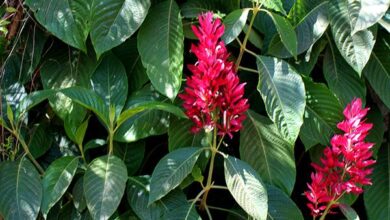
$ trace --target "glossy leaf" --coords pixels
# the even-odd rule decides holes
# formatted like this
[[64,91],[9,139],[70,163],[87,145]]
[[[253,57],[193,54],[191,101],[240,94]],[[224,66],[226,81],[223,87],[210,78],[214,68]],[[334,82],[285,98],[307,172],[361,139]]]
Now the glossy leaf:
[[266,12],[272,19],[276,27],[278,33],[280,37],[281,41],[291,55],[295,57],[297,56],[297,49],[298,45],[297,41],[297,37],[292,26],[287,19],[277,14],[272,12],[266,11]]
[[190,129],[193,125],[193,124],[190,120],[186,119],[179,119],[176,117],[171,117],[171,118],[168,131],[168,148],[170,152],[171,152],[177,149],[188,146],[197,147],[204,147],[208,145],[206,134],[203,131],[195,134],[190,131]]
[[349,16],[351,17],[352,33],[353,34],[366,29],[370,27],[379,21],[385,14],[390,4],[390,0],[349,0],[348,2]]
[[128,90],[126,71],[122,64],[114,55],[110,54],[110,55],[104,57],[94,73],[91,78],[92,88],[104,101],[107,106],[113,106],[115,109],[116,116],[118,116],[123,108],[126,101]]
[[348,220],[360,220],[359,216],[358,215],[354,209],[348,205],[342,204],[339,205],[341,211],[347,219]]
[[180,10],[178,6],[174,0],[168,0],[158,4],[151,9],[147,17],[138,34],[138,47],[142,62],[147,71],[148,76],[155,88],[161,93],[173,100],[179,91],[181,84],[183,65],[183,58],[184,46],[183,42],[184,38],[183,29],[181,21]]
[[261,4],[265,7],[269,9],[271,9],[275,11],[280,12],[283,14],[286,14],[286,12],[283,7],[283,1],[281,0],[251,0],[249,1],[255,2]]
[[259,80],[257,88],[261,95],[265,104],[266,109],[269,116],[275,123],[282,136],[291,143],[294,143],[299,133],[300,128],[303,122],[303,116],[305,105],[305,88],[301,77],[289,64],[282,60],[276,58],[261,56],[257,57],[257,66],[259,73]]
[[295,182],[296,170],[295,172],[294,152],[293,145],[292,145],[285,141],[274,124],[269,119],[249,110],[247,113],[247,118],[243,124],[243,128],[240,135],[240,153],[241,159],[248,163],[262,178],[263,181],[276,186],[283,190],[286,194],[290,195],[293,189]]
[[228,44],[235,40],[235,38],[239,36],[239,35],[242,31],[245,25],[248,16],[249,10],[250,9],[239,9],[232,12],[224,18],[223,23],[225,26],[225,31],[222,37],[220,38],[226,43],[224,44]]
[[[149,136],[163,134],[167,132],[169,124],[169,113],[155,109],[144,109],[143,107],[137,108],[137,106],[150,103],[155,101],[162,102],[167,102],[169,98],[165,98],[155,91],[154,88],[149,85],[148,86],[129,97],[126,103],[123,113],[119,117],[117,121],[117,125],[123,124],[116,130],[115,136],[115,140],[122,142],[133,142]],[[137,111],[141,111],[137,114],[133,114],[138,112]],[[128,120],[121,120],[126,118]]]
[[[306,51],[311,49],[313,46],[321,37],[326,30],[329,24],[329,21],[327,17],[328,2],[323,2],[316,7],[311,11],[299,22],[295,28],[295,32],[297,37],[297,55],[301,54]],[[274,38],[269,47],[268,53],[276,56],[282,58],[288,58],[293,56],[285,47],[279,38]]]
[[323,70],[324,76],[328,84],[329,88],[338,98],[342,106],[345,106],[349,103],[355,98],[361,98],[365,104],[366,91],[366,87],[364,82],[348,64],[339,53],[336,47],[330,42],[328,49],[326,50],[323,62]]
[[92,111],[96,114],[103,123],[104,125],[108,126],[109,122],[108,115],[108,107],[100,97],[96,94],[90,90],[80,87],[70,87],[72,88],[63,89],[59,91],[70,98],[75,102]]
[[372,182],[373,184],[366,189],[364,195],[364,203],[366,208],[368,219],[388,219],[390,215],[390,190],[389,186],[390,182],[390,171],[389,173],[390,166],[390,162],[389,143],[385,143],[387,144],[382,145],[378,155],[378,159],[376,163],[373,167]]
[[304,122],[301,129],[300,133],[300,137],[305,146],[306,150],[319,143],[325,146],[329,144],[330,138],[333,134],[337,132],[336,124],[343,119],[342,108],[337,99],[329,90],[324,84],[319,83],[315,83],[308,79],[304,78],[305,85],[306,91],[306,105],[304,117]]
[[53,139],[50,128],[48,125],[44,124],[38,124],[40,125],[36,126],[30,139],[28,145],[30,152],[33,156],[34,158],[38,158],[45,154],[49,149],[52,145]]
[[82,177],[78,179],[74,185],[72,190],[73,202],[75,208],[80,212],[81,212],[86,209],[87,205],[86,206],[86,201],[84,196],[83,181],[83,177]]
[[40,208],[42,197],[42,187],[39,173],[37,171],[34,166],[25,156],[20,159],[12,162],[11,161],[3,162],[0,168],[0,212],[3,218],[8,220],[31,219],[37,219]]
[[141,165],[144,158],[145,150],[145,143],[144,141],[140,141],[138,142],[137,142],[125,144],[118,143],[114,144],[114,149],[113,151],[114,155],[121,159],[125,164],[127,168],[128,173],[128,177],[133,175],[137,172]]
[[372,87],[386,106],[390,109],[390,95],[389,91],[390,85],[390,58],[388,55],[390,51],[390,47],[389,45],[390,41],[390,37],[388,35],[384,36],[382,35],[379,39],[368,63],[366,67],[363,71],[364,75],[369,82]]
[[55,91],[51,90],[38,90],[40,91],[36,91],[29,94],[22,99],[16,111],[15,116],[16,119],[21,119],[22,115],[23,115],[29,111],[29,110],[47,99],[55,94]]
[[268,215],[267,220],[281,220],[286,219],[303,220],[304,218],[300,210],[297,206],[286,194],[276,187],[271,185],[267,185],[266,188],[267,188],[268,200]]
[[227,156],[224,160],[225,180],[228,188],[231,193],[238,204],[251,216],[256,219],[263,220],[267,219],[268,205],[268,198],[266,189],[260,177],[253,168],[252,168],[246,163],[238,159],[231,156]]
[[378,21],[379,24],[390,33],[390,11],[388,10],[382,18],[382,19]]
[[179,185],[191,172],[199,156],[204,149],[200,148],[192,147],[188,147],[186,148],[182,148],[172,152],[163,157],[156,166],[154,170],[151,179],[150,190],[149,205],[156,201],[160,199]]
[[332,32],[336,45],[344,59],[349,63],[356,72],[360,75],[363,69],[367,63],[370,57],[373,48],[375,43],[376,33],[376,26],[373,27],[366,30],[363,30],[353,34],[351,27],[351,24],[353,21],[348,8],[348,1],[329,1],[329,15]]
[[108,219],[115,211],[118,207],[125,190],[127,178],[127,170],[125,164],[120,159],[115,156],[106,155],[106,156],[98,157],[91,162],[84,176],[84,182],[83,187],[88,209],[93,219]]
[[383,139],[384,139],[385,127],[384,119],[381,112],[377,106],[373,105],[369,105],[370,110],[369,111],[367,117],[367,122],[373,124],[373,127],[366,139],[367,142],[374,143],[374,147],[372,148],[373,154],[374,157],[377,158],[377,154],[381,145],[382,145]]
[[75,174],[78,164],[78,157],[67,156],[69,157],[63,157],[58,159],[51,164],[46,171],[42,181],[43,189],[43,197],[41,206],[41,210],[45,218],[50,210],[62,196],[66,191],[70,184]]
[[207,0],[188,0],[181,5],[181,10],[183,17],[188,18],[195,18],[199,16],[197,15],[204,13],[208,11],[212,11],[216,12],[227,13],[240,8],[240,2],[235,0],[211,0],[213,1]]

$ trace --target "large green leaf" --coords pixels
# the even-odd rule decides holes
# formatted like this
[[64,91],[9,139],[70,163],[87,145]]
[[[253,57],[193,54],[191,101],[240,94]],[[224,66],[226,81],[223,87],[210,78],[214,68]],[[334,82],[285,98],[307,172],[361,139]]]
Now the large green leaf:
[[349,16],[351,17],[352,35],[358,32],[366,29],[370,27],[379,21],[385,14],[390,4],[390,0],[349,0],[348,3]]
[[364,82],[348,64],[339,53],[336,47],[330,42],[328,49],[326,50],[323,62],[323,72],[326,80],[330,89],[339,99],[342,106],[345,106],[352,101],[352,99],[359,97],[365,102],[366,92],[366,87]]
[[45,124],[40,124],[36,126],[35,127],[35,128],[31,137],[31,138],[28,143],[29,150],[31,154],[32,154],[34,158],[37,158],[41,156],[47,152],[51,146],[53,141],[53,137],[49,126]]
[[85,51],[87,50],[85,42],[89,33],[96,52],[98,56],[123,42],[133,34],[139,27],[145,18],[150,6],[150,0],[108,0],[94,1],[76,0],[72,1],[60,0],[54,2],[51,0],[27,0],[26,3],[35,13],[35,17],[43,26],[57,37],[72,46]]
[[188,147],[186,148],[182,148],[172,152],[163,157],[156,166],[153,172],[151,179],[150,189],[149,204],[151,204],[157,200],[161,199],[163,197],[179,185],[191,172],[199,156],[204,149],[195,147]]
[[[44,89],[62,89],[77,86],[86,88],[90,88],[90,79],[98,64],[98,63],[92,54],[86,55],[78,51],[72,51],[70,56],[68,50],[64,48],[61,49],[48,54],[50,58],[46,60],[40,70],[42,84]],[[72,100],[61,93],[58,93],[54,96],[49,98],[50,104],[55,113],[62,119],[69,118],[78,121],[83,119],[86,113],[84,109],[79,105],[71,101]]]
[[390,190],[389,186],[390,182],[390,154],[389,150],[390,146],[388,142],[381,147],[379,153],[377,162],[374,166],[372,177],[372,186],[370,186],[365,190],[364,197],[364,201],[367,213],[368,219],[372,220],[381,219],[389,219],[390,215]]
[[122,43],[128,38],[136,32],[143,22],[148,12],[150,5],[150,0],[100,0],[98,1],[92,1],[90,11],[91,16],[90,18],[91,32],[90,32],[92,43],[98,56],[105,52]]
[[113,151],[114,155],[123,160],[123,161],[126,165],[128,173],[128,177],[133,175],[137,172],[141,165],[144,158],[145,150],[145,142],[143,141],[139,141],[137,142],[125,144],[119,143],[114,144],[114,149]]
[[227,156],[224,160],[225,179],[227,187],[231,193],[238,204],[251,216],[256,219],[263,220],[267,219],[268,205],[268,198],[266,189],[260,177],[253,168],[246,163],[236,158],[229,156]]
[[108,107],[100,97],[92,91],[88,89],[75,86],[77,87],[73,87],[60,90],[61,93],[68,97],[73,101],[90,110],[96,114],[106,127],[107,126],[109,125],[109,114]]
[[183,147],[190,146],[196,147],[200,147],[204,146],[205,148],[208,144],[207,139],[205,132],[193,133],[189,130],[193,125],[193,124],[190,120],[186,119],[179,119],[176,117],[171,117],[170,120],[168,132],[168,148],[170,152]]
[[220,38],[226,43],[224,44],[228,44],[235,40],[235,38],[239,36],[243,29],[247,19],[249,11],[249,9],[239,9],[232,12],[224,18],[223,23],[225,26],[225,31],[222,37]]
[[15,120],[20,119],[25,114],[32,108],[49,98],[53,96],[55,93],[55,91],[51,90],[41,90],[30,93],[26,96],[23,97],[17,107],[15,115]]
[[92,87],[95,92],[102,98],[107,106],[113,106],[115,109],[116,116],[118,116],[123,108],[127,98],[128,88],[126,72],[125,68],[122,64],[114,55],[110,54],[110,55],[104,57],[100,64],[94,73],[91,79]]
[[296,170],[295,172],[294,150],[292,145],[285,141],[274,124],[269,119],[249,110],[247,113],[247,118],[244,122],[240,137],[240,153],[241,159],[245,161],[259,173],[263,180],[282,189],[286,194],[290,195],[293,189],[295,182]]
[[83,177],[80,177],[75,183],[72,190],[73,202],[75,208],[80,212],[82,212],[87,207],[84,194],[83,183]]
[[38,217],[42,196],[42,187],[39,174],[31,162],[27,158],[23,157],[21,159],[11,162],[3,162],[0,168],[0,215],[5,219],[10,220],[31,219],[35,219]]
[[62,196],[66,191],[70,184],[75,174],[78,164],[79,158],[71,156],[63,157],[58,159],[51,164],[46,171],[43,177],[42,183],[43,187],[43,197],[41,207],[41,211],[44,217],[46,218],[49,211],[56,203]]
[[53,0],[26,0],[25,3],[35,12],[35,17],[38,21],[41,24],[50,32],[63,41],[72,46],[85,51],[87,50],[85,42],[89,31],[88,22],[90,6],[90,1],[80,0],[69,1],[63,0],[51,1]]
[[299,133],[300,128],[303,122],[303,116],[305,105],[305,88],[301,76],[286,62],[276,58],[261,56],[257,57],[257,65],[259,72],[259,80],[257,88],[263,98],[267,112],[271,119],[276,125],[283,137],[291,143],[294,143]]
[[305,54],[301,54],[298,58],[299,61],[291,61],[290,64],[291,65],[296,69],[296,71],[302,75],[310,76],[318,61],[322,52],[326,47],[328,42],[326,42],[328,41],[323,39],[321,40],[320,40],[315,44],[313,46],[310,51],[309,51]]
[[165,220],[202,220],[202,219],[196,211],[194,206],[191,204],[186,203],[182,203],[180,207],[179,205],[176,209],[171,210],[164,215],[162,219]]
[[[328,27],[329,23],[327,16],[328,2],[323,2],[316,7],[309,13],[299,22],[295,28],[295,32],[297,37],[298,46],[297,44],[297,53],[298,55],[308,50],[311,50],[312,46],[319,40]],[[273,55],[283,58],[288,58],[293,56],[290,53],[285,47],[281,41],[279,37],[274,38],[269,47],[268,52]]]
[[181,84],[183,65],[183,58],[184,46],[183,42],[184,38],[183,29],[181,21],[180,10],[178,6],[174,0],[166,0],[153,7],[147,17],[138,34],[138,47],[142,62],[147,71],[148,76],[155,88],[161,93],[171,99],[175,98],[180,88]]
[[367,79],[372,87],[387,107],[390,108],[390,94],[389,90],[390,86],[390,59],[389,55],[390,51],[390,39],[389,35],[383,32],[380,36],[374,50],[368,63],[366,67],[363,71],[364,75]]
[[[169,100],[163,97],[158,93],[154,89],[152,86],[148,85],[145,88],[137,92],[128,98],[128,99],[123,112],[119,117],[117,121],[118,124],[122,124],[117,130],[115,134],[115,140],[123,142],[132,142],[147,137],[154,135],[159,135],[167,132],[169,124],[169,113],[160,110],[154,109],[137,108],[137,106],[147,105],[152,103],[156,101],[161,102],[165,102]],[[133,114],[138,111],[140,112],[135,115]],[[130,118],[127,116],[131,116]]]
[[181,9],[183,17],[188,18],[195,18],[199,16],[201,14],[210,11],[212,11],[216,13],[220,12],[221,13],[228,13],[236,9],[240,9],[240,2],[236,0],[211,0],[213,1],[207,0],[188,0],[181,5]]
[[270,9],[274,10],[275,11],[283,13],[281,14],[286,14],[286,10],[285,12],[283,5],[283,1],[281,0],[251,0],[249,1],[255,2],[262,5],[267,8]]
[[306,105],[304,117],[304,122],[301,129],[300,133],[300,137],[305,146],[306,150],[319,143],[323,145],[329,145],[330,137],[337,131],[336,124],[343,119],[342,112],[342,108],[337,99],[329,90],[324,84],[319,83],[315,83],[308,79],[304,78],[305,85],[306,91]]
[[287,50],[292,56],[296,57],[297,55],[297,48],[298,46],[297,37],[292,26],[287,19],[275,13],[267,11],[265,11],[272,19],[276,27],[277,31],[279,34],[281,41]]
[[301,22],[304,17],[312,10],[323,2],[325,1],[323,0],[296,0],[293,6],[289,12],[288,17],[288,18],[294,26]]
[[302,214],[300,210],[297,206],[286,194],[276,187],[271,185],[267,185],[266,188],[267,188],[268,200],[268,215],[267,220],[285,220],[289,219],[298,220],[302,220],[304,219]]
[[372,149],[375,159],[377,155],[379,149],[382,144],[384,137],[385,127],[384,118],[380,110],[377,106],[373,105],[368,106],[370,109],[367,116],[367,122],[374,124],[372,129],[369,133],[366,139],[367,142],[370,142],[375,144]]
[[115,211],[117,209],[125,190],[127,178],[127,172],[126,165],[120,159],[115,156],[108,155],[97,158],[91,162],[84,176],[84,182],[83,187],[88,209],[93,219],[108,219]]
[[[164,218],[171,213],[175,214],[172,217],[184,219],[183,214],[175,210],[178,208],[180,208],[184,205],[190,206],[187,201],[185,194],[181,190],[177,189],[171,191],[168,195],[154,203],[149,206],[148,205],[150,186],[150,176],[141,176],[139,177],[129,177],[127,185],[127,199],[131,207],[140,219],[143,220],[166,219]],[[192,215],[197,215],[195,209],[192,209]],[[173,218],[167,218],[171,220]]]
[[126,70],[128,81],[128,89],[130,94],[141,88],[149,81],[148,77],[146,73],[146,69],[143,67],[137,47],[137,38],[133,37],[114,49],[113,52],[122,62]]
[[390,33],[390,10],[387,10],[387,11],[384,16],[383,16],[381,20],[378,21],[379,24]]
[[370,57],[370,55],[375,43],[376,33],[376,26],[366,30],[363,30],[353,34],[351,27],[353,20],[348,9],[348,1],[329,1],[329,15],[332,32],[336,45],[344,59],[360,74],[368,61]]

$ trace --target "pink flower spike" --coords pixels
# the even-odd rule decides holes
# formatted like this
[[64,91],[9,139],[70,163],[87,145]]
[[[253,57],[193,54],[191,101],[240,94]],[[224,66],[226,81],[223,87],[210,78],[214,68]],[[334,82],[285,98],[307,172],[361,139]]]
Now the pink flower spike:
[[[347,105],[343,112],[345,119],[336,126],[345,133],[343,134],[337,134],[333,136],[330,142],[332,147],[326,147],[323,152],[324,156],[321,159],[321,165],[313,163],[312,166],[315,171],[311,176],[312,183],[308,185],[308,191],[304,192],[309,202],[307,205],[311,211],[312,215],[315,217],[325,214],[323,207],[327,207],[329,202],[337,200],[345,193],[352,193],[357,195],[363,192],[363,186],[372,184],[369,176],[373,170],[370,166],[374,164],[375,160],[370,159],[372,155],[372,148],[374,144],[363,142],[373,124],[363,122],[364,118],[367,114],[369,108],[362,108],[362,101],[358,98]],[[331,206],[329,213],[334,213],[333,209],[339,205],[337,203]]]

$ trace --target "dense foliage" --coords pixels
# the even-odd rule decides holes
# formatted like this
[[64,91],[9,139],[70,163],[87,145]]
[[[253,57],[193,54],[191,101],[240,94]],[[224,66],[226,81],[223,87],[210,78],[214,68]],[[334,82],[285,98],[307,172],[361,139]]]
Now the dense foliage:
[[307,218],[388,219],[390,215],[390,133],[389,129],[390,89],[390,0],[97,0],[5,0],[0,7],[0,36],[1,92],[0,119],[1,132],[0,159],[0,219],[215,219],[303,219]]

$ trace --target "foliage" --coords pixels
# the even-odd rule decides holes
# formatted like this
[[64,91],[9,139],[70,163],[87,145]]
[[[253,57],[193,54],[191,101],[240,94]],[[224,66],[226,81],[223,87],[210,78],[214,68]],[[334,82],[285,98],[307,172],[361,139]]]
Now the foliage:
[[[310,179],[311,161],[318,163],[325,146],[330,146],[330,137],[341,132],[336,126],[343,118],[342,109],[355,98],[360,98],[370,110],[366,120],[374,126],[366,139],[375,143],[373,157],[378,161],[373,167],[372,182],[359,197],[341,197],[335,217],[351,219],[388,219],[390,215],[389,167],[390,75],[390,0],[132,0],[102,0],[98,1],[76,0],[16,0],[3,2],[0,7],[0,95],[0,219],[249,219],[301,219],[311,217],[303,194]],[[220,37],[227,49],[220,60],[229,73],[210,82],[217,88],[224,88],[223,99],[229,106],[219,103],[215,108],[189,113],[190,109],[199,104],[199,99],[189,99],[185,94],[190,87],[207,86],[205,82],[198,83],[194,63],[208,62],[199,58],[198,34],[191,29],[192,25],[199,26],[198,15],[209,11],[224,23],[224,30],[215,30],[216,40]],[[247,101],[236,103],[228,98],[235,95]],[[230,118],[234,128],[227,126],[225,116]],[[230,79],[231,85],[217,84]],[[237,113],[246,109],[249,103],[250,109],[241,115]],[[194,118],[201,111],[204,119]],[[227,112],[230,106],[235,108],[233,112]]]

